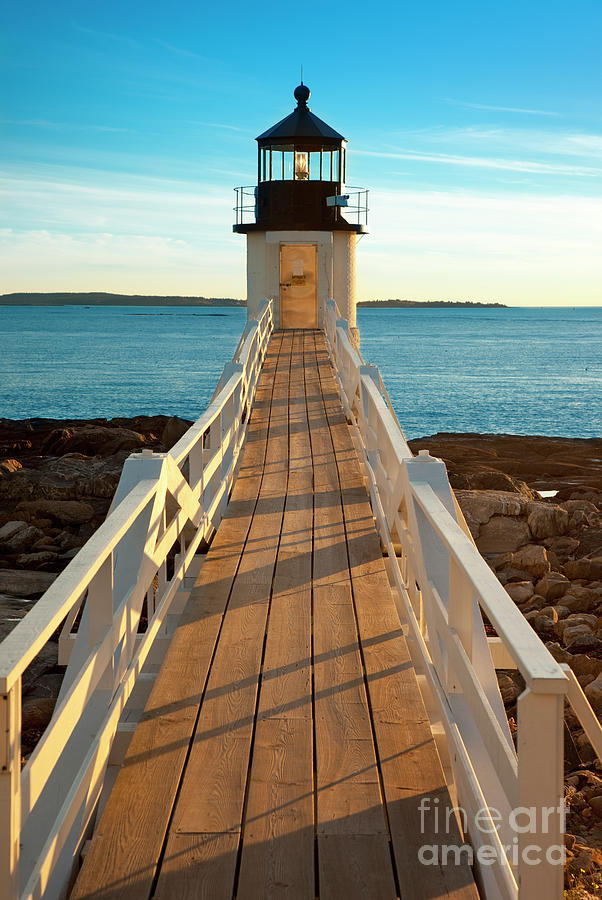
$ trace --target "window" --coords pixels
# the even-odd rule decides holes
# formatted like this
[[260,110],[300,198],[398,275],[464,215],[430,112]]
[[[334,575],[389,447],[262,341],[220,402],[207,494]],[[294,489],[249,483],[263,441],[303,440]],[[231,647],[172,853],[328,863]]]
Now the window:
[[271,149],[271,180],[283,180],[283,151]]
[[321,153],[318,151],[313,151],[309,153],[309,176],[310,180],[315,181],[321,180]]
[[293,162],[294,154],[292,150],[284,152],[284,180],[293,180]]
[[333,151],[332,156],[332,181],[339,181],[339,159],[340,155],[339,151]]

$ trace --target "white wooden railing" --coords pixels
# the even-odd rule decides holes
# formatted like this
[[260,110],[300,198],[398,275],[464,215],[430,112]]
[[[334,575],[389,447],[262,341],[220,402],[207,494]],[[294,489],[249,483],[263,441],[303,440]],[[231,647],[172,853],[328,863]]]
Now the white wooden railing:
[[[408,641],[436,735],[439,722],[445,739],[439,742],[444,764],[450,762],[452,791],[460,807],[459,819],[473,848],[476,871],[486,898],[561,899],[563,886],[563,701],[569,685],[566,675],[526,621],[477,550],[450,487],[444,463],[423,451],[414,457],[383,394],[378,368],[364,365],[350,338],[347,321],[338,317],[334,300],[327,303],[326,331],[346,413],[363,446],[369,477],[372,504],[388,564],[389,579],[396,590],[400,616],[408,631]],[[526,683],[518,700],[517,751],[510,733],[494,668],[518,668]],[[486,637],[483,614],[495,630],[497,637]]]
[[[257,321],[248,323],[232,362],[226,366],[211,405],[167,454],[142,451],[127,458],[108,518],[2,644],[0,655],[0,896],[8,900],[64,897],[78,850],[94,817],[113,740],[126,703],[157,639],[166,633],[173,602],[198,549],[216,527],[227,504],[257,382],[273,326],[272,301],[265,303]],[[24,671],[60,626],[59,662],[68,665],[52,720],[22,771],[20,738],[21,680]],[[147,626],[140,632],[140,614],[146,613]]]

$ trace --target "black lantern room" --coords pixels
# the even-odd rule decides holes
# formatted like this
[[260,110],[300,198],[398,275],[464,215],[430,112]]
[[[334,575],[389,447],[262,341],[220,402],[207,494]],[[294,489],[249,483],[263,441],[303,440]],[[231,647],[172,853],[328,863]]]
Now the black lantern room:
[[298,105],[292,113],[258,136],[258,183],[256,188],[237,188],[237,218],[233,230],[239,233],[247,233],[256,230],[340,230],[364,233],[367,211],[365,193],[356,189],[350,204],[351,194],[345,193],[346,139],[312,112],[307,104],[310,94],[309,88],[302,83],[293,92]]

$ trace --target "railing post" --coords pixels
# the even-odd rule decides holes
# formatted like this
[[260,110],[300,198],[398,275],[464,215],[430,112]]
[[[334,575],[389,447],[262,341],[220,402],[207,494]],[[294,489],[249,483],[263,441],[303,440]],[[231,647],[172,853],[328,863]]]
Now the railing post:
[[564,829],[563,773],[563,730],[564,692],[540,693],[528,688],[518,697],[518,784],[519,806],[514,812],[514,829],[518,843],[519,900],[537,900],[544,897],[550,900],[559,900],[563,897]]
[[18,894],[21,816],[21,679],[19,677],[9,692],[0,696],[0,880],[2,895],[9,900],[17,900]]
[[[88,650],[91,652],[106,630],[113,622],[113,555],[111,552],[88,587],[87,607],[88,611]],[[114,675],[115,661],[113,656],[97,686],[97,690],[114,692]]]

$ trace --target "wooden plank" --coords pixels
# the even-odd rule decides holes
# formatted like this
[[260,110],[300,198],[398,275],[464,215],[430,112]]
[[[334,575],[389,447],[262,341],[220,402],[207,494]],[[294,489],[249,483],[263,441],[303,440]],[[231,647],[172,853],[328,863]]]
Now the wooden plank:
[[[71,896],[75,900],[89,896],[102,884],[105,900],[122,897],[126,892],[131,900],[149,896],[157,864],[184,764],[220,626],[253,512],[253,494],[259,492],[261,472],[256,470],[256,464],[266,452],[268,410],[262,405],[250,415],[249,432],[258,438],[244,448],[243,465],[247,464],[247,476],[236,483],[225,527],[218,532],[202,568],[152,691],[142,720],[134,734],[125,760],[92,841]],[[261,398],[272,390],[271,371],[281,350],[281,339],[277,335],[266,357],[266,367],[257,386]]]
[[[354,450],[351,432],[333,401],[327,410],[340,479],[355,607],[385,796],[392,842],[402,893],[415,898],[448,897],[477,898],[477,894],[470,868],[465,865],[442,867],[421,865],[418,855],[421,845],[461,845],[462,841],[453,816],[445,816],[452,805],[425,709],[389,586],[359,460]],[[330,364],[325,359],[318,364],[325,395],[331,396],[334,377]],[[428,810],[421,813],[420,807],[423,797]]]
[[[394,880],[388,841],[384,835],[364,835],[358,836],[342,835],[319,835],[318,842],[320,900],[383,900],[396,900],[397,892]],[[403,896],[413,900],[413,894],[404,892]]]
[[[274,374],[265,459],[259,496],[232,590],[208,680],[206,696],[202,705],[167,840],[166,857],[177,860],[181,837],[211,833],[238,833],[241,828],[266,622],[278,542],[282,521],[288,473],[288,403],[290,356],[290,338],[283,335],[280,355]],[[189,879],[182,859],[181,869],[174,862],[165,874],[171,891],[177,896]],[[228,854],[224,864],[231,891],[234,885],[236,854]],[[211,846],[202,842],[194,847],[201,866],[202,855]],[[158,882],[162,891],[164,873],[161,869]]]
[[313,734],[311,715],[311,560],[313,515],[311,499],[312,483],[311,457],[304,392],[302,334],[296,333],[293,340],[288,415],[289,453],[289,478],[269,616],[244,826],[237,898],[295,898],[313,900],[315,893],[314,863]]
[[[323,869],[327,884],[337,884],[332,866],[339,857],[352,854],[357,844],[352,838],[359,835],[379,836],[379,841],[387,843],[387,828],[383,812],[369,713],[365,691],[351,591],[343,515],[337,467],[321,389],[315,346],[310,364],[306,366],[308,409],[314,465],[314,662],[316,749],[317,835],[338,835],[340,841],[331,845],[318,841],[320,877],[320,896],[329,890],[322,883]],[[374,867],[378,856],[366,854],[367,881],[380,877]],[[327,850],[328,846],[338,848],[334,855]]]
[[238,840],[238,833],[217,834],[179,834],[174,836],[162,862],[160,879],[153,900],[216,900],[232,900],[232,881],[231,872],[236,863]]

